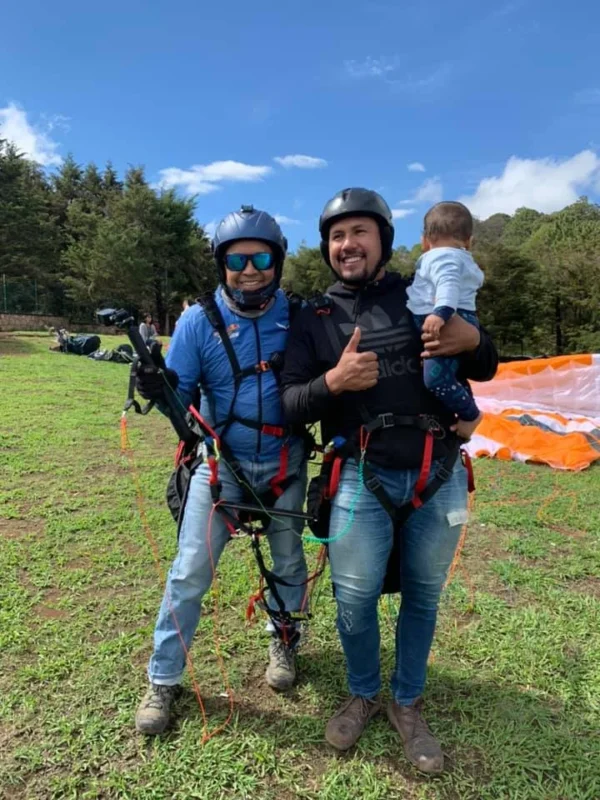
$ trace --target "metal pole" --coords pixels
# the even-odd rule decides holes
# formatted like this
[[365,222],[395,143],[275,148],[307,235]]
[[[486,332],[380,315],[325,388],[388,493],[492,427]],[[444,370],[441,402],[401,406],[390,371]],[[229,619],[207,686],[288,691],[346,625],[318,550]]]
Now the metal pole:
[[37,281],[38,280],[34,279],[34,313],[37,313],[38,308],[37,299]]
[[4,313],[7,313],[7,294],[6,279],[6,275],[7,274],[3,273],[3,291],[4,309]]

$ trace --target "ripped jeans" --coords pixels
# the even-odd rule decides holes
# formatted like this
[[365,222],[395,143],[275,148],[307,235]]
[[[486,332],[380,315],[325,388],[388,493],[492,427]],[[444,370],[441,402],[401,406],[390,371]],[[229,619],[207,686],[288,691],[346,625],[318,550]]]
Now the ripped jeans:
[[[457,546],[462,526],[467,521],[467,472],[459,457],[451,476],[421,508],[414,511],[403,528],[401,562],[402,600],[396,627],[395,650],[395,665],[391,681],[392,694],[399,705],[409,705],[422,694],[425,685],[427,662],[435,630],[440,595]],[[337,626],[346,659],[350,694],[372,699],[381,689],[378,603],[393,539],[392,521],[374,495],[363,485],[354,513],[354,522],[343,536],[329,545],[329,555],[338,611]],[[344,466],[338,490],[333,503],[329,536],[333,538],[347,528],[350,508],[359,487],[357,463],[349,459]],[[419,470],[392,470],[370,465],[395,504],[403,504],[411,499]],[[434,461],[431,472],[433,476],[437,465]]]

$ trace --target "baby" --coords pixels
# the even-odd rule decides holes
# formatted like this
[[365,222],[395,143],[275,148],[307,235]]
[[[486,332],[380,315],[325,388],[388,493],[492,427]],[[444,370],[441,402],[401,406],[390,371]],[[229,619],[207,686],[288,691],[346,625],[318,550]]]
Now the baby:
[[[422,241],[423,253],[417,263],[413,283],[407,290],[409,308],[419,329],[433,335],[437,338],[443,325],[456,313],[469,323],[479,328],[476,310],[476,295],[484,280],[483,273],[469,252],[473,229],[473,221],[469,210],[459,202],[447,201],[436,204],[425,214]],[[458,358],[438,356],[424,359],[424,379],[426,387],[437,396],[442,403],[458,417],[457,432],[460,437],[468,440],[481,420],[481,414],[470,392],[457,378]]]

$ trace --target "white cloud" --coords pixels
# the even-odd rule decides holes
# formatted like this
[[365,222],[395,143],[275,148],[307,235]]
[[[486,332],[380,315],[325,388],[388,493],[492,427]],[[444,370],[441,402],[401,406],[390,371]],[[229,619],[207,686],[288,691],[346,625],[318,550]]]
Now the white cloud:
[[427,203],[435,204],[441,201],[443,196],[443,186],[438,176],[426,179],[416,191],[410,199],[404,200],[399,202],[400,205],[407,205]]
[[166,188],[180,187],[190,194],[207,194],[218,190],[220,182],[258,182],[271,173],[273,169],[269,166],[257,165],[251,165],[231,160],[213,162],[207,165],[194,165],[189,169],[185,170],[174,167],[164,169],[159,172],[160,176],[159,187]]
[[519,158],[513,155],[507,162],[502,175],[482,179],[474,194],[458,198],[470,208],[473,214],[483,219],[500,212],[511,214],[521,207],[527,207],[546,213],[554,212],[576,201],[580,195],[589,189],[596,192],[600,191],[600,159],[592,150],[585,150],[570,158],[562,161],[551,158],[533,160]]
[[574,97],[576,103],[583,105],[600,105],[600,88],[587,88],[577,92]]
[[326,167],[328,163],[325,159],[304,155],[297,154],[295,155],[288,155],[281,157],[275,157],[274,161],[286,168],[314,169]]
[[393,219],[402,219],[406,217],[415,213],[415,209],[410,208],[408,209],[399,209],[395,208],[397,209],[392,209],[392,215]]
[[[35,127],[28,122],[26,112],[10,102],[6,107],[0,109],[0,137],[14,143],[19,151],[23,153],[30,159],[37,162],[43,166],[56,166],[62,164],[62,159],[56,151],[60,145],[51,139],[47,132]],[[48,131],[53,130],[54,124],[47,125]]]
[[408,171],[413,172],[425,172],[426,170],[425,166],[422,163],[418,162],[414,162],[407,164],[407,167]]
[[284,215],[278,214],[274,214],[274,218],[279,225],[293,225],[300,224],[300,220],[294,219]]
[[379,58],[368,57],[362,61],[350,60],[345,60],[344,65],[346,72],[350,77],[355,78],[383,77],[398,68],[400,60],[396,57],[390,58],[383,57]]
[[456,65],[449,62],[440,63],[440,64],[431,71],[426,73],[410,73],[401,78],[389,78],[385,81],[394,89],[401,92],[421,95],[423,99],[432,94],[447,84],[450,78],[455,73]]
[[413,202],[418,203],[422,203],[429,202],[434,204],[440,202],[443,196],[443,187],[439,177],[434,177],[424,181],[424,182],[414,195]]

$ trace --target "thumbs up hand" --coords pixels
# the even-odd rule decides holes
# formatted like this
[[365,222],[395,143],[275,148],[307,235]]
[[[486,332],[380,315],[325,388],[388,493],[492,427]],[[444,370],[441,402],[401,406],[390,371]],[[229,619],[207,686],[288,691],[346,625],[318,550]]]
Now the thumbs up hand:
[[336,366],[325,374],[326,383],[331,393],[336,395],[346,391],[361,391],[377,385],[379,371],[378,358],[376,352],[357,352],[361,337],[361,328],[356,327]]
[[354,330],[352,335],[349,341],[344,350],[342,355],[346,353],[357,353],[361,337],[361,329],[357,326]]

